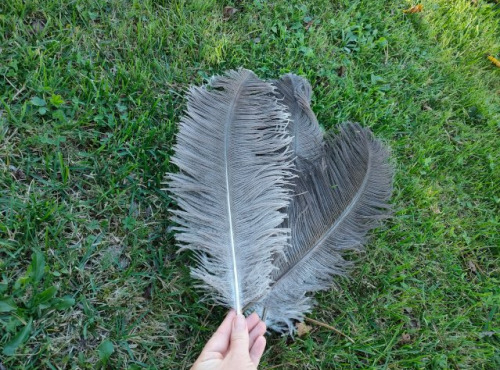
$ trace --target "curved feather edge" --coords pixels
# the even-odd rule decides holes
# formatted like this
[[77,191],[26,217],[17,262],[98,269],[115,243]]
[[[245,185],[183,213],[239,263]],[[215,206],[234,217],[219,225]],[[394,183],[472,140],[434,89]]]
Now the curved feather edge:
[[192,276],[202,281],[201,286],[207,289],[215,302],[238,310],[267,292],[271,281],[269,276],[273,270],[272,256],[279,254],[288,242],[289,230],[280,226],[286,216],[281,210],[286,208],[291,198],[289,182],[292,175],[293,161],[289,149],[291,139],[287,132],[289,116],[284,107],[274,99],[269,99],[275,89],[271,84],[260,80],[252,71],[243,69],[212,78],[208,86],[191,87],[187,95],[187,110],[180,123],[172,162],[179,168],[179,172],[168,175],[170,192],[180,208],[172,211],[177,241],[181,243],[180,250],[188,249],[194,251],[197,264],[192,270]]
[[290,115],[290,123],[287,128],[292,138],[290,148],[295,158],[296,169],[300,172],[307,161],[314,161],[322,156],[323,148],[323,134],[315,115],[311,108],[310,104],[312,95],[312,88],[309,82],[303,77],[291,73],[281,76],[279,80],[271,81],[276,88],[275,95],[286,107]]
[[379,225],[380,221],[390,215],[391,207],[388,203],[392,190],[393,169],[388,160],[389,152],[380,141],[374,139],[370,130],[355,124],[349,123],[342,126],[338,136],[326,135],[325,140],[325,169],[320,162],[310,163],[310,170],[302,175],[296,182],[295,196],[290,207],[289,222],[291,230],[291,246],[284,250],[285,258],[279,258],[274,262],[277,268],[272,277],[274,281],[268,293],[253,309],[261,316],[266,311],[266,322],[269,328],[279,332],[288,332],[293,335],[296,321],[302,322],[305,314],[311,311],[315,301],[311,293],[330,288],[336,275],[346,275],[352,263],[344,259],[346,252],[361,250],[368,231]]

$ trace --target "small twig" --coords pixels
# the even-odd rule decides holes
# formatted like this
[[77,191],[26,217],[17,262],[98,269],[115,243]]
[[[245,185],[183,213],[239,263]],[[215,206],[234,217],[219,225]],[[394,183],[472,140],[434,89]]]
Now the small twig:
[[24,91],[25,89],[25,85],[22,86],[21,89],[17,89],[17,88],[6,76],[5,79],[16,91],[15,95],[11,98],[11,101],[14,101],[20,93]]
[[281,364],[270,366],[272,367],[267,367],[268,370],[270,369],[283,368],[288,368],[285,366],[289,365],[291,366],[295,364],[293,363],[284,363],[286,364]]
[[13,101],[25,90],[26,86],[27,85],[23,85],[16,93],[12,98],[11,101]]
[[342,332],[334,327],[325,323],[315,320],[311,318],[305,317],[305,321],[309,322],[310,323],[318,325],[331,330],[337,333],[338,334],[343,336],[349,340],[350,342],[355,343],[355,341],[347,335]]

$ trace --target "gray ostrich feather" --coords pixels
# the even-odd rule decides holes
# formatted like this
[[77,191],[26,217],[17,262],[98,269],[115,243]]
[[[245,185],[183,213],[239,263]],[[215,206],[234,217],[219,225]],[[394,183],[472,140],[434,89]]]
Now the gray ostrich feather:
[[202,281],[201,286],[208,289],[216,303],[245,312],[255,311],[265,317],[268,327],[277,332],[294,334],[296,321],[302,321],[315,304],[313,293],[331,287],[336,276],[346,276],[352,264],[346,256],[349,252],[361,250],[369,231],[390,215],[389,199],[392,191],[393,169],[389,162],[389,152],[381,142],[374,138],[370,130],[354,123],[341,124],[338,135],[329,133],[324,136],[310,105],[312,90],[308,80],[290,73],[270,82],[261,81],[252,71],[242,69],[212,78],[208,85],[189,89],[186,115],[181,119],[173,160],[180,172],[169,174],[169,191],[179,207],[171,212],[181,249],[193,250],[197,264],[192,270],[192,276]]
[[311,162],[296,181],[295,195],[289,208],[288,224],[291,229],[291,246],[284,250],[284,256],[277,256],[274,263],[277,268],[272,275],[272,287],[253,309],[261,315],[265,314],[267,326],[279,332],[289,331],[291,335],[295,330],[294,322],[303,320],[306,313],[310,312],[315,302],[310,293],[330,288],[336,275],[345,275],[352,263],[344,259],[346,252],[361,249],[368,231],[378,225],[382,219],[388,217],[391,208],[388,201],[392,191],[392,168],[388,161],[388,152],[381,142],[373,138],[371,131],[352,122],[342,126],[339,134],[335,136],[328,134],[325,139],[325,150],[322,160]]
[[275,88],[270,83],[261,81],[252,71],[243,69],[212,78],[208,86],[192,87],[188,93],[187,111],[180,123],[173,161],[180,171],[169,175],[169,190],[180,208],[172,211],[178,241],[183,243],[181,249],[194,250],[197,266],[192,269],[192,276],[200,280],[216,302],[241,312],[242,308],[266,293],[271,283],[270,276],[273,269],[272,256],[279,254],[288,242],[289,230],[281,227],[285,215],[281,210],[286,209],[291,196],[288,183],[292,175],[293,161],[288,148],[291,140],[287,132],[288,114],[276,98],[270,98]]

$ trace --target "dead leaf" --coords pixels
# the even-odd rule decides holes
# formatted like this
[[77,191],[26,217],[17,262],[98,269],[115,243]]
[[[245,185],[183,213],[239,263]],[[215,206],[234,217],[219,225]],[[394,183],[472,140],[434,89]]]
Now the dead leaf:
[[297,332],[298,337],[301,337],[310,332],[312,328],[313,327],[309,326],[302,322],[296,324]]
[[308,30],[313,24],[313,20],[309,20],[311,21],[305,22],[304,26],[305,30]]
[[430,111],[434,110],[427,104],[429,103],[424,102],[421,107],[422,110],[426,111]]
[[491,55],[490,54],[487,58],[496,66],[500,68],[500,61]]
[[412,14],[422,12],[423,8],[423,6],[422,4],[418,4],[416,5],[411,7],[411,8],[403,10],[403,13],[408,14]]
[[401,336],[401,337],[399,342],[403,344],[407,344],[411,342],[411,336],[409,334],[405,333]]
[[229,20],[237,11],[238,13],[238,9],[230,6],[225,6],[223,10],[223,20]]
[[144,290],[144,291],[142,295],[146,300],[150,300],[152,296],[152,284],[149,284]]
[[12,175],[16,181],[22,181],[26,179],[26,176],[24,172],[20,169],[14,166],[10,165],[9,167],[10,171],[11,169]]
[[346,67],[344,66],[339,66],[341,67],[337,68],[337,75],[340,77],[344,77],[346,73]]
[[472,260],[468,260],[467,263],[467,265],[471,272],[475,274],[477,273],[477,268],[475,264]]

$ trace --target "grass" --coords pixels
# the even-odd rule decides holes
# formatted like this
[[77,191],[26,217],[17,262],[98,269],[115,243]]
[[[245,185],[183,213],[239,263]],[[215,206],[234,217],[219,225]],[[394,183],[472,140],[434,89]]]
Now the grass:
[[[488,53],[500,59],[500,5],[494,1],[465,1],[423,0],[423,13],[403,14],[413,4],[408,1],[357,0],[265,1],[223,1],[13,0],[0,4],[0,364],[7,368],[188,368],[224,315],[224,309],[205,302],[189,276],[190,255],[177,255],[172,234],[168,230],[169,197],[161,190],[163,175],[173,167],[168,163],[176,126],[184,107],[184,93],[189,84],[200,84],[208,76],[241,66],[255,70],[262,78],[273,78],[290,71],[306,76],[313,83],[315,112],[326,130],[345,120],[360,121],[391,146],[397,170],[394,198],[396,216],[374,234],[351,279],[338,281],[337,288],[318,295],[319,304],[310,317],[335,327],[354,339],[354,343],[319,325],[296,339],[270,336],[261,368],[306,369],[347,368],[500,368],[500,280],[499,276],[500,238],[500,70],[486,59]],[[226,4],[240,10],[225,21],[222,14]]]

